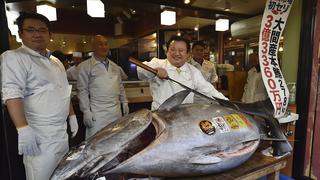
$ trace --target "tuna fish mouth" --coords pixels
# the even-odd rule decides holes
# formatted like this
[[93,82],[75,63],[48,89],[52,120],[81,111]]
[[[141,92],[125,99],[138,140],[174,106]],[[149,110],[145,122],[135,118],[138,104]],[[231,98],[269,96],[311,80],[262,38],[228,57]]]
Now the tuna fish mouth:
[[113,170],[117,169],[117,167],[124,163],[132,157],[138,154],[145,149],[148,148],[149,145],[153,143],[155,139],[160,136],[164,131],[165,133],[166,126],[162,119],[157,116],[153,114],[153,117],[151,122],[147,128],[146,128],[137,136],[127,144],[125,146],[120,153],[116,156],[102,168],[98,172],[102,175],[106,175],[113,171]]
[[[141,133],[127,144],[125,146],[121,151],[115,154],[114,158],[113,158],[107,162],[105,161],[110,154],[95,156],[93,154],[95,152],[87,152],[84,154],[92,154],[84,157],[83,156],[81,162],[77,161],[78,158],[81,157],[83,148],[77,153],[75,153],[71,156],[66,159],[71,160],[75,159],[78,164],[74,163],[73,168],[69,170],[62,174],[57,173],[52,175],[51,180],[66,179],[94,179],[98,175],[102,175],[116,167],[120,164],[141,151],[149,145],[155,139],[157,134],[156,128],[151,122],[150,125]],[[100,167],[100,163],[105,165],[101,166]],[[62,173],[66,171],[60,170]],[[98,165],[100,168],[97,168]]]
[[[87,166],[78,165],[79,167],[83,167],[81,169],[77,168],[77,172],[67,173],[70,174],[74,174],[71,176],[67,176],[72,178],[70,179],[93,179],[98,175],[106,175],[106,177],[108,177],[107,172],[117,167],[117,166],[141,151],[146,148],[149,144],[151,144],[156,137],[159,129],[160,128],[156,127],[153,123],[149,123],[151,124],[143,131],[137,136],[127,144],[125,146],[120,152],[116,153],[114,157],[106,162],[105,160],[109,158],[104,157],[104,155],[98,156],[94,159],[92,159],[88,162],[86,162]],[[105,165],[100,166],[100,163]],[[88,165],[88,164],[92,164],[93,165]],[[101,168],[97,168],[98,166],[100,167]]]
[[[52,174],[51,179],[95,179],[97,175],[103,175],[105,171],[112,169],[121,163],[145,148],[154,140],[159,129],[152,125],[151,115],[150,111],[140,111],[130,115],[119,120],[119,122],[107,127],[92,138],[87,141],[82,143],[82,146],[79,146],[72,150],[66,155]],[[134,127],[131,129],[128,127]]]
[[159,126],[156,125],[152,123],[150,123],[150,125],[141,133],[127,144],[126,143],[125,148],[122,149],[122,151],[118,153],[115,157],[99,170],[99,174],[105,175],[109,173],[111,170],[115,168],[122,163],[129,159],[143,150],[151,144],[161,132],[159,132]]
[[257,148],[259,144],[260,140],[258,139],[254,140],[252,140],[243,142],[235,145],[223,150],[212,152],[209,154],[218,157],[222,159],[226,158],[230,158],[235,157],[242,156],[245,154],[251,153],[255,151]]

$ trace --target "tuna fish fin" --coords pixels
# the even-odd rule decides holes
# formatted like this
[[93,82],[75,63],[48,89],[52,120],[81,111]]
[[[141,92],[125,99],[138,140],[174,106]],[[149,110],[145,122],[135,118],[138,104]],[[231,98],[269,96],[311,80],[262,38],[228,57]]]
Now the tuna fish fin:
[[195,157],[194,157],[189,160],[189,163],[196,164],[215,164],[221,162],[222,160],[221,158],[216,156],[210,155],[200,155]]
[[270,138],[274,138],[284,140],[282,141],[273,141],[272,143],[273,151],[273,155],[276,156],[281,156],[293,150],[291,145],[288,141],[282,130],[278,121],[276,118],[271,117],[267,119],[265,119],[266,121],[267,127],[269,127],[269,131],[268,135],[272,137]]
[[232,102],[239,108],[238,110],[244,113],[252,115],[257,116],[264,118],[268,118],[271,116],[273,116],[273,107],[271,102],[270,99],[267,99],[263,101],[259,101],[252,103],[234,102],[236,101]]
[[162,103],[158,109],[160,111],[167,110],[167,111],[178,105],[180,105],[189,94],[192,91],[188,90],[185,90],[181,91],[173,95],[164,102]]

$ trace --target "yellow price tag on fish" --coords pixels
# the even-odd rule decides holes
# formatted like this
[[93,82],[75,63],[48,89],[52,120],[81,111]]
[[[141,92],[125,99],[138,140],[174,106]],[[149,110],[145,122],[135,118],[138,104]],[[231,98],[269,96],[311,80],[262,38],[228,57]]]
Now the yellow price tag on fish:
[[247,128],[248,127],[246,122],[237,114],[233,114],[231,115],[235,120],[236,118],[236,120],[238,123],[241,129],[242,128]]
[[230,128],[235,129],[239,129],[239,125],[238,124],[231,115],[227,115],[225,116],[224,117],[224,118],[227,122],[229,124]]

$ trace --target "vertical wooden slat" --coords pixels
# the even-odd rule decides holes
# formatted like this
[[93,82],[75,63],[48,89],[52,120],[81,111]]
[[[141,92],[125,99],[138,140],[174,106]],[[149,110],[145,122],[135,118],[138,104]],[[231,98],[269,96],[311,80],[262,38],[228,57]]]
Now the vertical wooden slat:
[[314,41],[313,56],[314,65],[313,67],[315,71],[315,76],[317,76],[317,85],[316,100],[315,116],[313,134],[314,134],[313,139],[311,157],[311,166],[310,170],[311,170],[310,174],[311,178],[316,179],[320,179],[320,74],[319,70],[320,64],[320,15],[320,0],[318,0],[317,3],[317,9],[315,21]]
[[306,143],[305,150],[304,169],[304,173],[307,177],[315,179],[320,179],[320,161],[319,163],[320,155],[320,111],[320,97],[319,66],[319,50],[320,34],[319,36],[320,31],[319,22],[320,24],[319,0],[317,0],[316,3],[315,19],[314,19],[313,40],[314,43],[312,49],[313,50],[312,55],[312,65],[310,93],[309,100],[309,104],[307,124]]
[[224,64],[224,32],[218,32],[218,64]]
[[314,74],[313,50],[314,32],[315,22],[316,2],[319,0],[310,0],[308,1],[303,1],[302,14],[302,20],[300,38],[300,46],[299,57],[296,101],[297,107],[297,112],[299,115],[299,119],[296,123],[295,135],[293,169],[293,177],[296,179],[308,179],[310,175],[308,168],[310,170],[311,146],[312,135],[314,120],[313,122],[314,117],[316,90],[317,84],[315,87],[314,82],[317,82],[317,77],[316,80]]

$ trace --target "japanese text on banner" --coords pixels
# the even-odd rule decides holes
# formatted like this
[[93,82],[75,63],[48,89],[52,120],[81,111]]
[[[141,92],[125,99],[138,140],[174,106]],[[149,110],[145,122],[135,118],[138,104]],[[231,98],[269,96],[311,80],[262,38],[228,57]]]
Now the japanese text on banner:
[[277,54],[279,46],[280,39],[286,23],[293,1],[294,0],[267,0],[261,25],[259,39],[259,58],[262,76],[266,88],[270,99],[273,105],[274,109],[274,117],[280,117],[284,115],[286,111],[288,103],[289,92],[281,71],[280,68]]

